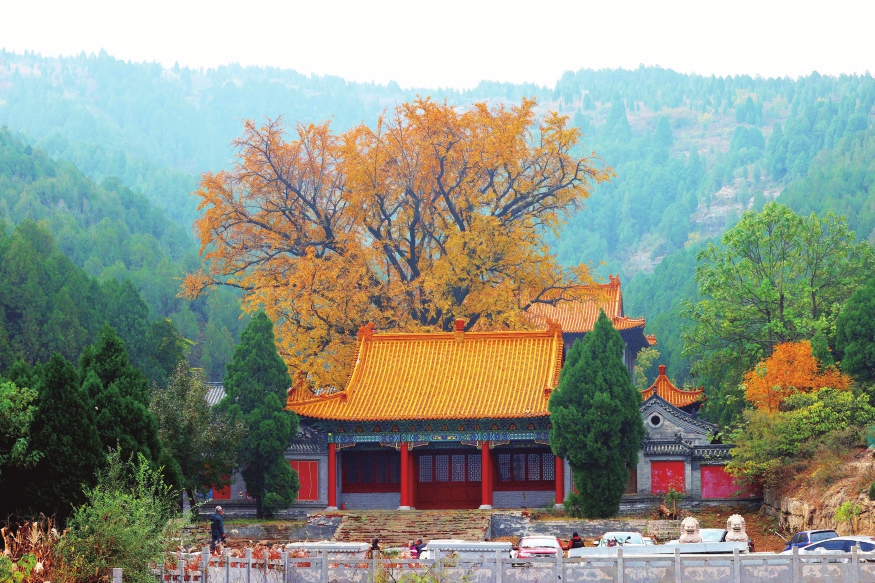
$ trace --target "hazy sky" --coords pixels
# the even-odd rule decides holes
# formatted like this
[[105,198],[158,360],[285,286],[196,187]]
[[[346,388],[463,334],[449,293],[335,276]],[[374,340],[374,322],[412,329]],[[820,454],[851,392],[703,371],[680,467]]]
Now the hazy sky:
[[1,0],[0,5],[0,47],[17,52],[28,50],[51,56],[106,51],[119,59],[208,68],[232,62],[292,68],[304,73],[337,75],[354,81],[397,82],[404,87],[472,87],[480,80],[531,82],[552,87],[564,71],[585,68],[635,68],[644,63],[700,74],[770,76],[875,72],[875,0],[770,0],[719,2],[712,0],[538,0],[524,3],[488,0],[356,0],[273,0],[195,0]]

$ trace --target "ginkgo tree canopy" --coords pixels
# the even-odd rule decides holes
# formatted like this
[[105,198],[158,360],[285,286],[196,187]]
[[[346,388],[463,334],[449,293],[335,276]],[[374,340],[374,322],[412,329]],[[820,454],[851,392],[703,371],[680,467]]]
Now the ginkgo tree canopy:
[[467,328],[528,327],[525,311],[532,303],[575,299],[576,286],[593,281],[586,266],[560,267],[543,239],[588,197],[593,186],[613,175],[595,155],[580,155],[579,130],[567,126],[567,118],[552,112],[538,117],[533,99],[510,107],[479,103],[463,108],[422,98],[387,111],[373,127],[362,125],[337,135],[327,123],[294,126],[291,138],[282,119],[269,120],[262,126],[246,120],[242,137],[235,141],[239,158],[232,170],[204,174],[197,194],[202,215],[196,224],[204,258],[204,269],[185,278],[184,293],[193,298],[212,285],[230,285],[242,290],[245,310],[264,309],[276,325],[280,351],[292,371],[307,375],[312,387],[343,388],[349,368],[358,329],[368,321],[385,330],[451,330],[455,319],[465,319]]

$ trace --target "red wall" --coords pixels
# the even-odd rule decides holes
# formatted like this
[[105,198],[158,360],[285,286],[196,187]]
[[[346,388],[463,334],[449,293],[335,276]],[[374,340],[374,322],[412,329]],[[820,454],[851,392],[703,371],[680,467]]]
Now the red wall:
[[289,461],[292,468],[297,472],[300,485],[300,487],[297,499],[304,501],[314,501],[319,499],[318,482],[318,461],[300,460]]
[[668,491],[670,486],[679,491],[686,491],[685,476],[685,463],[682,461],[653,461],[651,464],[651,492],[655,494],[662,494]]
[[229,500],[231,497],[231,485],[229,484],[221,488],[214,486],[213,489],[213,499],[218,500]]
[[738,483],[734,477],[725,472],[724,466],[702,466],[701,470],[702,492],[702,498],[737,498],[758,497],[762,495],[759,488]]

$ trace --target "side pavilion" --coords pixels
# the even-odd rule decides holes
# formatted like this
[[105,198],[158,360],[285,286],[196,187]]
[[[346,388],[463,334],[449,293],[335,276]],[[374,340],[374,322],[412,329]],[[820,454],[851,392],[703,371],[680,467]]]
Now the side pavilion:
[[457,321],[453,333],[375,333],[370,325],[359,330],[356,360],[344,390],[319,395],[302,384],[290,389],[287,408],[298,413],[303,423],[327,437],[327,507],[356,509],[381,508],[387,509],[498,508],[540,507],[565,501],[565,467],[550,451],[548,401],[559,380],[564,351],[562,329],[550,321],[545,331],[464,332],[464,321]]

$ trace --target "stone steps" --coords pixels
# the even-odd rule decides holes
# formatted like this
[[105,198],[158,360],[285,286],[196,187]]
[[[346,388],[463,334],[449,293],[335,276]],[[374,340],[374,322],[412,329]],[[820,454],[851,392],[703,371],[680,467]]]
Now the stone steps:
[[387,511],[345,512],[332,540],[343,542],[369,542],[374,538],[379,538],[382,549],[392,546],[406,546],[409,541],[421,538],[426,542],[433,539],[460,539],[472,541],[484,541],[489,531],[491,513],[487,511],[443,510],[433,511]]

